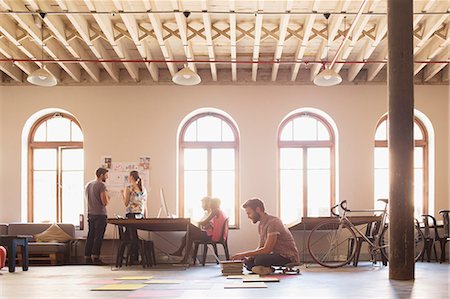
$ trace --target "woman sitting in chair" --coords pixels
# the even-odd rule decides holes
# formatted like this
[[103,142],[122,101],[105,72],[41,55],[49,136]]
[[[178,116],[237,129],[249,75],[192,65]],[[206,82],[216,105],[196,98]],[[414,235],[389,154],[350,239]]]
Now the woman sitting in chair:
[[[189,230],[189,243],[187,249],[189,253],[192,248],[194,241],[219,241],[221,237],[223,225],[227,218],[224,212],[220,208],[220,199],[216,198],[204,197],[202,200],[202,207],[205,211],[205,215],[201,221]],[[182,256],[183,250],[186,246],[186,236],[184,236],[181,243],[180,247],[170,255],[174,256]]]

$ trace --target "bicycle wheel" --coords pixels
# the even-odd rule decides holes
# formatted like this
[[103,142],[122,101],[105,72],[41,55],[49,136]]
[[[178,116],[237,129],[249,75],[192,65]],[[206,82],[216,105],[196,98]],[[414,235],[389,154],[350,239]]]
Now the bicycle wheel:
[[[424,236],[422,232],[418,226],[414,226],[414,250],[415,262],[417,262],[422,255],[425,248],[425,243]],[[381,253],[386,259],[387,260],[389,260],[389,230],[387,226],[384,229],[380,239],[380,246],[382,246]]]
[[356,236],[354,232],[347,224],[334,221],[325,221],[327,222],[320,223],[310,232],[308,239],[308,250],[313,260],[324,267],[335,268],[343,266],[349,263],[354,257],[356,246]]

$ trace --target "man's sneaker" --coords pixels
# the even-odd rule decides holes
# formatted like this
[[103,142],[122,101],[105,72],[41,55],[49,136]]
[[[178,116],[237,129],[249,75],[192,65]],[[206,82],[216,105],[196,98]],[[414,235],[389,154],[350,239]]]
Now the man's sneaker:
[[272,273],[273,271],[271,267],[259,266],[256,266],[252,267],[251,271],[256,274],[263,275],[267,275]]
[[96,258],[92,260],[92,264],[95,265],[99,265],[101,266],[108,265],[108,263],[103,262],[101,259],[97,258]]

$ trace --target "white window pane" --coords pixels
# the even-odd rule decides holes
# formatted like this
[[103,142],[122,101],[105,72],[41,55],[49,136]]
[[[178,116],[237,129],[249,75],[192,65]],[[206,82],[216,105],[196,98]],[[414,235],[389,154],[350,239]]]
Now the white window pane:
[[71,123],[72,135],[71,141],[75,141],[73,142],[79,141],[83,141],[83,134],[80,128],[77,124],[72,121]]
[[319,122],[317,122],[318,138],[318,140],[322,141],[326,140],[330,140],[330,136],[329,132],[327,128],[323,123]]
[[301,170],[280,170],[280,212],[281,220],[286,224],[292,223],[298,220],[302,217],[303,213],[303,176]]
[[417,123],[414,123],[414,140],[423,140],[424,138],[421,130]]
[[33,152],[33,169],[36,170],[56,170],[57,166],[57,162],[56,155],[57,153],[56,149],[34,149]]
[[293,139],[293,122],[291,121],[289,121],[282,129],[280,137],[280,140],[285,141],[292,141]]
[[184,152],[184,169],[187,170],[206,170],[207,168],[207,150],[205,149],[185,149]]
[[281,148],[280,151],[280,168],[283,169],[303,169],[303,149],[299,148]]
[[184,201],[185,217],[189,217],[196,221],[200,220],[204,216],[204,212],[201,206],[201,199],[207,195],[207,171],[184,171]]
[[212,160],[211,163],[212,170],[234,170],[235,168],[235,150],[233,149],[212,149],[211,152],[211,156]]
[[415,217],[418,218],[423,214],[423,191],[424,187],[423,180],[423,170],[421,169],[415,169],[414,172],[414,207]]
[[84,204],[83,175],[83,171],[62,171],[62,221],[65,223],[71,223],[75,225],[79,225],[79,215],[84,213],[84,209],[83,202]]
[[36,130],[34,136],[34,141],[46,141],[46,122],[43,122]]
[[303,116],[304,117],[300,117],[293,120],[294,126],[294,140],[300,141],[311,140],[317,140],[317,120],[311,117]]
[[414,168],[423,168],[423,161],[424,157],[423,156],[423,148],[421,147],[415,147],[414,150]]
[[378,127],[375,134],[375,140],[387,140],[387,122],[386,120],[382,122]]
[[330,170],[308,170],[307,174],[308,176],[308,187],[307,191],[308,201],[308,217],[328,216],[330,213]]
[[330,169],[330,149],[328,148],[310,148],[307,153],[308,155],[308,169]]
[[194,121],[194,122],[190,124],[188,128],[186,130],[184,136],[184,141],[197,141],[197,121]]
[[229,221],[229,225],[234,225],[236,224],[234,212],[235,210],[235,171],[212,171],[212,197],[218,197],[221,201],[221,209],[230,217]]
[[62,152],[62,167],[63,171],[66,170],[83,170],[84,168],[84,150],[82,149],[63,149]]
[[48,120],[47,121],[47,141],[70,141],[70,132],[71,134],[70,123],[71,122],[69,119],[61,117],[55,117],[57,118],[52,118]]
[[221,121],[219,118],[211,116],[207,116],[201,118],[197,120],[198,126],[198,141],[221,141]]
[[222,141],[234,141],[235,139],[235,137],[233,132],[230,126],[225,122],[223,121],[221,122],[222,126]]
[[381,203],[376,200],[381,199],[388,199],[389,197],[389,184],[388,169],[386,168],[384,169],[375,169],[374,176],[374,191],[375,209],[383,209],[384,207],[384,203]]
[[374,153],[374,168],[377,169],[387,169],[389,166],[389,157],[388,148],[384,147],[376,147]]
[[34,181],[33,182],[34,222],[56,222],[56,171],[34,171],[33,174]]

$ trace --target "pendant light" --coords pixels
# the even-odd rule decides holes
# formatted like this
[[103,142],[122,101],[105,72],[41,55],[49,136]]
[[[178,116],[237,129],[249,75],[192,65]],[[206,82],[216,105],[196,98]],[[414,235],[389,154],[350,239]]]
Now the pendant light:
[[184,86],[192,86],[201,83],[201,79],[199,75],[192,70],[185,63],[185,66],[173,76],[172,81],[176,84]]
[[[27,81],[32,84],[35,85],[39,86],[48,87],[54,86],[58,83],[57,82],[56,78],[46,69],[43,62],[41,62],[41,68],[33,72],[27,77]],[[41,49],[41,60],[43,60],[44,54],[44,19],[46,15],[46,13],[39,13],[39,14],[41,18],[41,42],[42,40]]]
[[[317,86],[334,86],[339,84],[343,81],[342,80],[341,76],[332,69],[327,67],[325,63],[323,65],[323,70],[314,78],[313,83]],[[327,42],[326,46],[327,50],[327,59],[328,61],[329,49],[329,43],[328,20],[330,16],[330,13],[325,13],[324,16],[326,18],[327,22]]]

